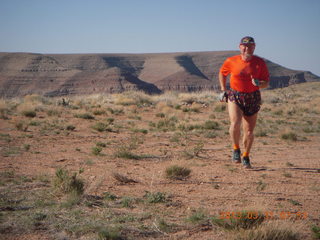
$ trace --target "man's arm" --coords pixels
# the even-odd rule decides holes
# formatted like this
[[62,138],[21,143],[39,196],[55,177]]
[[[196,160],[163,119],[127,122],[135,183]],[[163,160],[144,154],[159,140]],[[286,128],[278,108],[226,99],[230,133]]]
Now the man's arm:
[[269,85],[269,81],[264,80],[260,80],[260,83],[259,88],[267,88]]
[[221,91],[226,91],[226,82],[227,76],[224,76],[220,71],[219,74],[219,79],[220,87]]

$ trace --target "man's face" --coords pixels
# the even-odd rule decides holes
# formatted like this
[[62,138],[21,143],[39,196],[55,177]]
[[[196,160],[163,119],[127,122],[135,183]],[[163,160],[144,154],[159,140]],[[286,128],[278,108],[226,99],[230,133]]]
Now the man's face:
[[252,56],[254,52],[255,48],[255,44],[253,43],[249,43],[247,44],[240,44],[239,47],[241,55]]

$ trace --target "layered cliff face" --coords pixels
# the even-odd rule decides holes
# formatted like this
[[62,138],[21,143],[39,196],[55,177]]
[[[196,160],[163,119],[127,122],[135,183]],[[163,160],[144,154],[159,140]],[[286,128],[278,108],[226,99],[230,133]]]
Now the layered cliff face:
[[[23,96],[29,94],[36,94],[48,96],[57,96],[73,94],[114,93],[129,90],[141,90],[150,93],[160,93],[167,90],[184,91],[214,90],[219,89],[218,73],[221,63],[228,57],[239,53],[236,51],[221,51],[215,52],[173,53],[145,54],[46,54],[24,53],[0,53],[0,97],[10,97]],[[309,81],[320,81],[319,77],[309,72],[290,70],[270,61],[266,60],[271,76],[270,88],[276,88]]]

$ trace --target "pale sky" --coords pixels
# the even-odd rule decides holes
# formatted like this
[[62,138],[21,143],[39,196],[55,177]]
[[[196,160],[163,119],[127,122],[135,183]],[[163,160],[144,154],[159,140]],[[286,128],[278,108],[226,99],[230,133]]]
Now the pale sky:
[[207,51],[238,50],[238,44],[241,37],[249,35],[255,38],[257,44],[255,53],[285,67],[292,69],[310,71],[320,76],[320,0],[182,0],[0,0],[0,52],[70,53],[149,53],[172,52]]

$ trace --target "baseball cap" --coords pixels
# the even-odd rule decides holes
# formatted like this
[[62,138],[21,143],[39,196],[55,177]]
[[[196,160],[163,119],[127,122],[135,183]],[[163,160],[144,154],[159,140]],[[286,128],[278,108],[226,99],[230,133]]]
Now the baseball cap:
[[240,44],[255,44],[254,38],[249,36],[246,36],[242,38],[240,42]]

